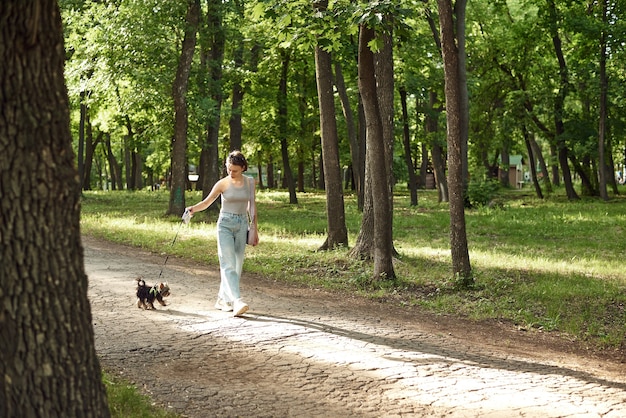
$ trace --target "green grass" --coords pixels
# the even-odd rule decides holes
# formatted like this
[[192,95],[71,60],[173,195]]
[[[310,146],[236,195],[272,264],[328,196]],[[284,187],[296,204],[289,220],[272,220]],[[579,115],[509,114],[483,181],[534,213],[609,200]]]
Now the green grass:
[[[394,244],[401,255],[395,264],[397,280],[371,284],[372,267],[370,263],[350,258],[347,248],[324,252],[315,251],[325,240],[326,219],[324,194],[315,192],[298,194],[299,205],[290,205],[287,192],[262,190],[257,193],[261,243],[257,248],[248,248],[244,269],[282,281],[308,286],[358,293],[376,300],[407,306],[418,306],[432,312],[460,316],[476,320],[497,319],[525,328],[556,332],[598,348],[624,348],[626,344],[626,273],[623,268],[626,245],[626,198],[619,196],[606,203],[592,198],[570,203],[559,192],[544,200],[538,200],[525,190],[500,191],[501,207],[467,210],[466,218],[470,257],[476,281],[475,289],[464,291],[455,290],[451,269],[449,245],[449,214],[447,204],[438,204],[436,191],[419,191],[419,206],[411,208],[408,192],[400,190],[395,197],[394,218]],[[191,258],[212,265],[217,265],[215,225],[218,213],[207,211],[195,216],[190,224],[181,226],[179,217],[165,217],[169,196],[166,191],[153,192],[86,192],[83,197],[81,226],[84,233],[151,250]],[[354,196],[346,197],[346,218],[350,243],[354,242],[360,226],[360,217]],[[186,200],[189,205],[201,199],[200,192],[188,192]],[[177,243],[171,244],[178,231]]]
[[112,418],[175,418],[179,416],[166,411],[159,407],[153,405],[149,397],[140,394],[135,386],[123,380],[106,373],[103,373],[103,381],[106,387],[110,413]]

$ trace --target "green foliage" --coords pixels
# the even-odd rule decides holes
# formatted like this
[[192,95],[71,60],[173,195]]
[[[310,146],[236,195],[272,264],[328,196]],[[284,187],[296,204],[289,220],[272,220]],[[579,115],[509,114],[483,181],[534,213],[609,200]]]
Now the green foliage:
[[[248,249],[243,270],[299,285],[359,293],[375,300],[479,320],[496,319],[530,330],[557,331],[561,334],[597,346],[617,347],[625,343],[626,274],[623,269],[623,255],[626,251],[623,233],[626,229],[626,198],[618,197],[608,203],[595,200],[568,202],[559,189],[548,199],[538,200],[523,190],[500,190],[495,198],[506,203],[507,211],[485,206],[466,212],[467,231],[475,285],[469,289],[452,276],[449,246],[449,211],[447,205],[438,203],[436,191],[421,191],[419,207],[410,206],[406,188],[397,187],[394,205],[394,244],[400,255],[394,266],[398,279],[372,282],[372,266],[370,262],[352,259],[347,248],[317,252],[325,237],[325,195],[321,193],[303,193],[298,196],[299,205],[291,205],[286,191],[259,191],[257,195],[261,244],[257,247]],[[195,216],[188,226],[181,225],[179,217],[164,217],[168,202],[168,192],[89,192],[84,194],[81,227],[84,233],[151,250],[194,259],[218,267],[214,212],[204,212]],[[346,219],[350,242],[354,242],[360,226],[360,217],[354,196],[346,195]],[[201,198],[200,192],[188,192],[187,201],[194,202]],[[179,232],[175,245],[171,245],[173,238]]]
[[[342,67],[353,110],[358,108],[358,85],[355,50],[359,23],[394,32],[394,75],[397,83],[405,86],[409,96],[410,133],[415,150],[436,141],[445,145],[445,126],[441,53],[435,41],[438,31],[437,8],[433,2],[399,1],[352,2],[346,0],[328,1],[328,11],[317,10],[310,0],[258,0],[247,2],[223,2],[221,8],[227,39],[225,47],[223,89],[225,93],[219,136],[221,154],[228,150],[229,90],[237,80],[245,89],[242,117],[244,147],[256,156],[261,164],[282,163],[277,144],[276,113],[277,75],[280,70],[280,51],[289,50],[288,98],[289,154],[311,172],[319,157],[319,126],[313,56],[314,45],[322,45]],[[555,26],[561,36],[569,78],[564,113],[565,135],[561,137],[588,172],[597,162],[597,124],[600,88],[597,82],[599,37],[605,31],[610,53],[607,61],[609,113],[607,131],[614,161],[623,162],[626,84],[622,63],[626,50],[621,43],[626,29],[623,1],[611,2],[608,22],[601,22],[600,3],[556,2],[558,20],[553,23],[544,0],[468,2],[466,19],[468,84],[470,103],[470,171],[481,169],[503,150],[525,154],[524,128],[534,135],[548,162],[549,147],[554,140],[554,99],[561,79],[549,28]],[[138,152],[146,176],[150,173],[160,177],[167,175],[173,124],[171,90],[180,50],[186,3],[154,0],[123,0],[108,2],[61,0],[67,57],[66,76],[72,108],[72,129],[77,139],[80,102],[88,105],[93,132],[111,134],[113,153],[123,166],[123,148]],[[217,117],[215,102],[202,93],[201,58],[196,54],[187,98],[189,103],[189,160],[197,165],[207,122]],[[349,147],[339,104],[337,108],[342,166],[350,164]],[[107,177],[103,149],[96,153],[93,176]],[[437,133],[424,133],[425,114],[440,114]],[[240,42],[244,45],[243,65],[237,66],[235,52]],[[432,110],[428,108],[431,93],[435,99]],[[370,46],[377,51],[379,39]],[[406,170],[397,177],[406,179]]]
[[493,199],[500,186],[497,181],[492,179],[488,179],[486,180],[478,181],[474,180],[469,182],[467,190],[467,198],[471,207],[479,207],[488,205]]

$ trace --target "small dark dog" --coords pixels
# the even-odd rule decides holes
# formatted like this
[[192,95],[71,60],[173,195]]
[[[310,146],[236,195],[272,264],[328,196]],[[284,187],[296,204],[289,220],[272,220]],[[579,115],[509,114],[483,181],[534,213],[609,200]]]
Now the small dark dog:
[[141,277],[137,279],[137,289],[136,293],[137,299],[137,307],[145,309],[155,309],[153,302],[156,301],[163,306],[167,306],[163,298],[170,296],[170,289],[167,283],[160,283],[150,287],[146,286],[145,282]]

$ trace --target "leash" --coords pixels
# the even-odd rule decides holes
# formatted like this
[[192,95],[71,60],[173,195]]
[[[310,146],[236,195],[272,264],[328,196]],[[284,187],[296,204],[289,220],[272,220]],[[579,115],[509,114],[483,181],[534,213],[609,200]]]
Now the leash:
[[[170,247],[173,247],[179,234],[181,228],[183,224],[188,224],[191,217],[191,216],[186,208],[185,211],[182,216],[181,218],[181,222],[180,222],[173,240],[170,245]],[[166,265],[169,258],[169,254],[167,254],[164,262],[162,266],[161,267],[159,275],[157,279],[157,283],[161,281],[160,280],[162,276],[163,271]]]

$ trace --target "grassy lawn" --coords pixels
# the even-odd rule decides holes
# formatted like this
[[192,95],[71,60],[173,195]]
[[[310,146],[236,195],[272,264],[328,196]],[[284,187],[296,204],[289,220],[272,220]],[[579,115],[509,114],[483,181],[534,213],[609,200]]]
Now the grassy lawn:
[[[467,231],[471,261],[477,286],[468,292],[455,290],[452,279],[449,245],[449,216],[447,204],[438,204],[436,191],[419,191],[419,206],[411,208],[408,193],[399,190],[395,198],[394,242],[400,256],[395,265],[397,280],[371,284],[371,264],[349,257],[347,248],[322,253],[315,250],[325,241],[326,218],[324,193],[316,192],[298,194],[299,205],[290,205],[287,191],[258,191],[260,246],[248,249],[244,270],[300,285],[355,292],[379,301],[422,308],[436,313],[456,315],[476,320],[495,319],[511,322],[522,328],[555,331],[594,347],[614,349],[626,347],[626,275],[622,259],[626,253],[626,197],[615,197],[609,203],[593,199],[569,202],[559,193],[540,201],[526,189],[500,192],[501,207],[473,209],[466,212]],[[158,252],[166,252],[217,266],[215,223],[218,212],[207,211],[195,216],[189,225],[181,225],[180,217],[165,217],[169,196],[167,191],[143,192],[84,192],[81,225],[83,233]],[[354,195],[346,198],[346,216],[350,242],[354,243],[361,222]],[[186,201],[190,205],[200,200],[201,192],[187,192]],[[171,243],[178,232],[176,244]]]
[[110,413],[112,418],[175,418],[179,416],[166,411],[152,404],[151,399],[140,394],[135,386],[114,376],[104,373],[103,376],[103,381],[106,387]]

